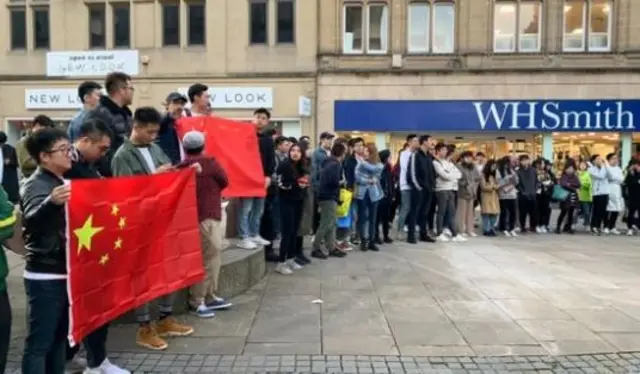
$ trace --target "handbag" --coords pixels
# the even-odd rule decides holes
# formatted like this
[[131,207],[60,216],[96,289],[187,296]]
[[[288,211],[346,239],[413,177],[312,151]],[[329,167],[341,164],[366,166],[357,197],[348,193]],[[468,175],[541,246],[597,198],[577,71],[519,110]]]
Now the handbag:
[[352,220],[352,214],[347,214],[346,216],[337,218],[337,222],[336,223],[338,228],[347,229],[351,228]]
[[339,194],[339,200],[340,202],[336,210],[336,214],[338,218],[344,217],[348,215],[352,200],[353,196],[352,192],[346,189],[340,189]]
[[559,185],[555,185],[553,189],[552,195],[552,199],[556,201],[562,202],[566,201],[570,194],[570,192],[566,189]]

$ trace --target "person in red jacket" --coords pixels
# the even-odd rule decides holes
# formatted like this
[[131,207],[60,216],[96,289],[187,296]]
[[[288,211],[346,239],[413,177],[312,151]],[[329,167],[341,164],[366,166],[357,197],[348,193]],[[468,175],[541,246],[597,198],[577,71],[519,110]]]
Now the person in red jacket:
[[178,167],[197,165],[196,190],[196,195],[205,273],[205,278],[202,282],[190,287],[190,298],[189,302],[192,313],[201,318],[210,318],[215,316],[214,310],[229,308],[232,304],[216,294],[221,264],[221,255],[224,235],[222,217],[222,192],[228,185],[228,179],[225,171],[215,159],[204,154],[205,138],[203,133],[196,131],[189,131],[184,136],[182,142],[186,158]]

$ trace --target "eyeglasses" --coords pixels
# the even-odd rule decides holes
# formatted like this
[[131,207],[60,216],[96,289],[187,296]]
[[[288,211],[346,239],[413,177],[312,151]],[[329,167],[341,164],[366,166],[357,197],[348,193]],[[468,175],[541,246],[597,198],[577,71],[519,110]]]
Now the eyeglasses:
[[68,146],[61,146],[61,147],[47,151],[46,153],[51,154],[53,154],[59,152],[63,154],[64,155],[68,156],[71,154],[72,148]]

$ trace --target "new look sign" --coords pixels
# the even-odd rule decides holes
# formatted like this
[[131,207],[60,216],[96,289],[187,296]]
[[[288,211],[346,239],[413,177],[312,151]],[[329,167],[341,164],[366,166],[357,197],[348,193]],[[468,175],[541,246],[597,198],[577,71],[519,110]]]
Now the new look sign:
[[335,101],[335,130],[388,131],[440,131],[444,132],[495,131],[577,132],[581,131],[596,132],[617,132],[640,131],[640,100],[494,100],[426,101]]
[[82,104],[79,98],[77,89],[68,89],[51,88],[47,89],[25,89],[25,108],[29,110],[48,110],[55,109],[59,110],[66,109],[78,109],[82,108]]

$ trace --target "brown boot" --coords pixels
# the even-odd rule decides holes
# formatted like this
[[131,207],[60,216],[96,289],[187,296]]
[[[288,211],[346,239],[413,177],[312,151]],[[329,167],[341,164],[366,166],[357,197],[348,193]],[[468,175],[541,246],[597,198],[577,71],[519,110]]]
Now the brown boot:
[[153,350],[165,350],[168,346],[167,342],[160,337],[154,326],[150,324],[146,324],[139,327],[137,331],[136,338],[136,343],[140,346]]
[[191,335],[194,331],[193,327],[179,323],[173,316],[169,316],[160,320],[156,323],[156,327],[159,336],[164,337],[186,336]]

